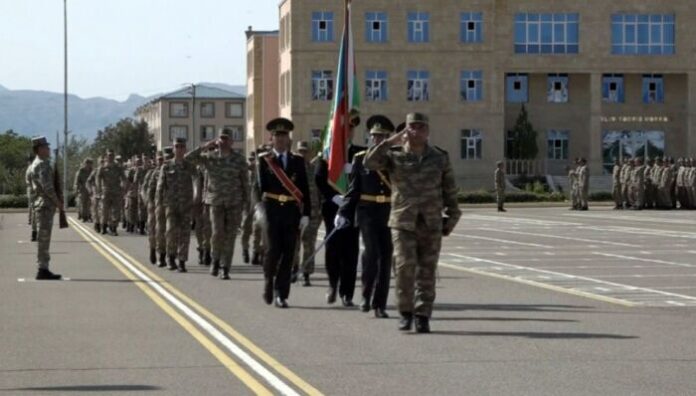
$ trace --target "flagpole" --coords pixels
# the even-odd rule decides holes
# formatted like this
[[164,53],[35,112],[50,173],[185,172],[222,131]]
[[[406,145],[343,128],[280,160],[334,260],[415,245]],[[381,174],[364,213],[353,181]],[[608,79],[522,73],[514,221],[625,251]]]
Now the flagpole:
[[351,105],[350,100],[351,96],[348,90],[349,88],[348,77],[349,73],[348,69],[350,61],[350,49],[349,45],[350,41],[349,32],[349,16],[350,10],[349,6],[350,0],[344,0],[344,25],[343,44],[346,51],[346,55],[343,59],[344,63],[343,67],[345,72],[343,80],[343,91],[345,96],[344,105],[344,115],[342,136],[344,143],[344,159],[347,160],[349,143],[348,141],[350,128],[350,109]]

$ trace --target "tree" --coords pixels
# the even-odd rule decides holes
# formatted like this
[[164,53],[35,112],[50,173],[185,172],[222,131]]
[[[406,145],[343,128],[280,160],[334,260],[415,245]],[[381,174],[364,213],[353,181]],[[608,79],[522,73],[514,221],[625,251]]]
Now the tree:
[[507,158],[512,159],[536,159],[538,152],[537,137],[537,133],[528,119],[528,114],[524,104],[521,108],[520,113],[512,130],[508,131]]
[[19,135],[12,130],[8,130],[4,134],[0,135],[0,194],[25,194],[25,186],[24,176],[27,166],[27,159],[32,155],[31,144],[31,139],[27,137]]
[[153,151],[153,139],[149,132],[147,123],[143,121],[138,122],[130,118],[124,118],[117,122],[116,125],[110,125],[99,131],[92,147],[91,152],[95,159],[99,156],[105,153],[107,149],[112,149],[117,155],[121,155],[125,159],[129,158],[134,155],[149,154]]
[[76,172],[81,167],[83,160],[90,156],[92,151],[92,147],[84,137],[77,137],[73,135],[70,138],[67,145],[68,165],[68,175],[62,175],[63,167],[63,147],[60,148],[57,158],[58,168],[61,174],[61,178],[67,178],[69,192],[73,190],[74,178]]

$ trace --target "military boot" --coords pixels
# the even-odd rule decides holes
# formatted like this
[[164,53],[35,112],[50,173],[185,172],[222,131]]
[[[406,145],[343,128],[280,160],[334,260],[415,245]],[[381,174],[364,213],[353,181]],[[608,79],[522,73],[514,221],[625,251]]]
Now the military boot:
[[110,227],[111,231],[111,235],[114,236],[118,236],[117,227],[118,226],[112,226],[114,227]]
[[310,278],[310,274],[306,273],[304,273],[303,276],[303,287],[310,287],[311,285]]
[[105,224],[103,224],[101,228],[101,233],[102,235],[106,235],[108,231],[109,226]]
[[198,249],[197,247],[198,253],[198,263],[199,265],[203,265],[204,263],[204,253],[203,249],[199,247]]
[[39,269],[36,276],[35,280],[61,280],[62,276],[59,274],[53,274],[50,270],[46,269]]
[[169,268],[167,268],[171,271],[174,271],[178,269],[176,262],[175,256],[169,256]]
[[410,313],[401,313],[401,320],[400,318],[398,329],[402,331],[410,331],[412,327],[413,319],[413,315]]
[[95,223],[95,227],[94,227],[96,232],[99,233],[101,232],[101,224],[99,223]]
[[212,261],[211,253],[209,249],[207,249],[206,248],[205,253],[204,265],[209,266],[211,265]]
[[244,249],[243,252],[243,261],[245,264],[249,264],[250,262],[250,254],[248,249]]
[[153,266],[154,265],[157,263],[157,259],[156,250],[154,249],[150,249],[150,258],[149,256],[150,262]]
[[31,241],[33,242],[37,241],[37,231],[35,230],[34,229],[31,233]]
[[178,272],[182,273],[186,273],[187,271],[185,263],[185,261],[181,260],[179,260]]
[[416,317],[415,315],[415,329],[417,333],[430,333],[429,318],[425,316],[421,316],[417,315]]
[[261,264],[260,255],[258,252],[254,252],[253,257],[251,261],[251,264],[254,265],[259,265]]
[[146,235],[145,228],[145,221],[141,221],[143,222],[140,222],[140,235]]
[[160,253],[159,259],[159,263],[158,267],[163,268],[167,266],[166,259],[166,254],[164,253]]
[[360,304],[360,310],[363,312],[369,312],[371,307],[370,308],[370,303],[369,298],[364,298],[364,296]]
[[220,265],[220,260],[215,260],[211,268],[210,273],[213,277],[217,277],[219,275]]
[[223,267],[222,270],[222,274],[220,278],[223,280],[228,280],[230,279],[229,275],[230,269],[229,267]]

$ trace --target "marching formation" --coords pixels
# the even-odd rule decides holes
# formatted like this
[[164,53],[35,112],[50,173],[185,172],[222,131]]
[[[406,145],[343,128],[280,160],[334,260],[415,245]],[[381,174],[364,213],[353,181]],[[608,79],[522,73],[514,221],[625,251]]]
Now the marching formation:
[[[246,158],[231,148],[231,129],[222,129],[216,139],[187,152],[187,140],[179,138],[152,159],[144,155],[125,160],[110,150],[95,162],[87,158],[75,176],[78,220],[93,222],[97,233],[118,236],[119,223],[127,233],[147,235],[150,264],[182,273],[187,272],[191,234],[196,236],[198,265],[209,266],[211,276],[228,281],[238,234],[241,230],[242,257],[245,264],[262,265],[264,277],[263,302],[287,309],[291,286],[301,278],[303,286],[310,287],[314,271],[317,239],[322,221],[327,232],[321,245],[330,286],[326,293],[326,303],[333,304],[339,299],[344,307],[353,307],[358,264],[361,260],[362,276],[359,308],[365,312],[373,311],[376,318],[389,318],[386,311],[392,268],[395,275],[396,305],[401,316],[398,329],[428,332],[435,294],[435,276],[442,238],[453,230],[461,214],[457,204],[457,189],[448,153],[429,144],[428,116],[418,113],[408,114],[405,122],[397,127],[386,117],[377,114],[366,121],[371,138],[369,148],[352,145],[353,132],[361,123],[358,111],[350,111],[346,172],[349,182],[348,191],[342,191],[329,180],[329,160],[321,153],[313,157],[309,142],[299,141],[293,153],[290,135],[295,126],[289,119],[279,118],[269,122],[270,143],[259,147]],[[32,237],[39,240],[39,270],[36,279],[61,279],[48,271],[51,222],[56,209],[62,209],[63,202],[55,194],[50,169],[50,152],[45,138],[35,138],[33,147],[37,157],[27,171],[27,189],[31,202],[29,223],[38,226]],[[361,237],[365,248],[359,258]]]

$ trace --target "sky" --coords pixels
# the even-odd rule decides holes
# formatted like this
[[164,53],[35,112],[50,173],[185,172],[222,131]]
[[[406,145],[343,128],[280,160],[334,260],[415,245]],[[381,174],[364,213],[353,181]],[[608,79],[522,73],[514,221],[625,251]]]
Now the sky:
[[[68,12],[69,92],[85,98],[98,96],[123,100],[133,93],[146,96],[178,89],[186,83],[217,82],[238,85],[246,85],[246,38],[244,33],[249,25],[255,30],[278,30],[278,0],[67,0]],[[0,0],[0,85],[10,89],[25,89],[63,92],[63,0]]]

